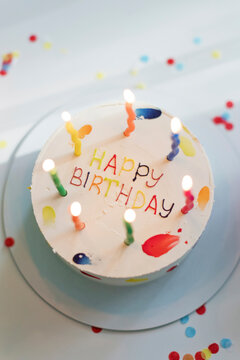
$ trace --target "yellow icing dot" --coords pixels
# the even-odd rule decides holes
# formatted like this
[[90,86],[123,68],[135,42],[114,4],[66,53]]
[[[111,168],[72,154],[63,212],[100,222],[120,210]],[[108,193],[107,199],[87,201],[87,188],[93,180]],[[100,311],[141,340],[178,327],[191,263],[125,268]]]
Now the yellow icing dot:
[[48,42],[44,42],[43,47],[43,48],[47,50],[51,49],[52,45],[52,43],[47,41]]
[[191,140],[189,138],[182,136],[180,136],[180,144],[179,146],[185,155],[188,156],[192,157],[195,156],[196,152],[195,148],[194,147]]
[[213,50],[211,54],[214,59],[219,59],[221,56],[221,52],[218,50],[214,50],[214,52]]
[[201,355],[205,360],[206,360],[210,359],[212,354],[210,350],[207,348],[206,348],[202,350]]
[[145,89],[146,87],[145,83],[141,82],[137,84],[136,87],[138,89]]
[[146,281],[149,279],[147,278],[135,278],[137,279],[133,278],[131,278],[124,281],[131,283],[138,282]]
[[97,79],[101,80],[102,79],[106,76],[105,75],[103,72],[98,72],[96,75]]
[[14,51],[12,54],[14,58],[18,58],[20,55],[19,51]]
[[43,219],[45,224],[47,225],[51,223],[54,223],[55,221],[56,215],[54,209],[50,206],[46,206],[42,209],[42,213]]
[[136,76],[138,74],[138,70],[136,69],[132,69],[131,68],[130,73],[132,76]]
[[209,200],[210,196],[210,189],[206,186],[204,186],[200,191],[198,195],[198,200],[197,198],[198,205],[201,210],[204,210]]
[[7,142],[5,140],[1,140],[3,141],[0,141],[0,147],[1,149],[6,147],[7,146]]

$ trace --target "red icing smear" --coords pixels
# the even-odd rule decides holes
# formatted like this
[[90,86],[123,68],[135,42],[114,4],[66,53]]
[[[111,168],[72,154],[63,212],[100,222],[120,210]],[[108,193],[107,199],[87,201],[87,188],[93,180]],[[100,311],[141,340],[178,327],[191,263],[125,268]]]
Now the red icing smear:
[[101,278],[95,276],[85,272],[81,270],[80,271],[81,273],[85,275],[96,279],[101,280]]
[[202,315],[206,312],[206,307],[207,306],[203,305],[196,310],[197,314]]
[[156,257],[160,257],[162,255],[167,253],[168,252],[179,243],[179,236],[172,235],[168,234],[160,234],[152,237],[145,241],[145,242],[142,246],[142,248],[143,252],[150,256]]
[[167,272],[171,272],[173,270],[178,266],[176,265],[172,267],[167,270]]
[[97,327],[93,326],[91,327],[93,332],[96,333],[100,333],[102,330],[102,328]]

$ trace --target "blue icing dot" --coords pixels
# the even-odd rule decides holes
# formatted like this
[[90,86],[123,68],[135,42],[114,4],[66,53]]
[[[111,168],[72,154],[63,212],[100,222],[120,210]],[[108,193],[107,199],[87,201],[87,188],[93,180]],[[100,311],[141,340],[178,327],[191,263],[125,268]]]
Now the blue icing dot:
[[225,112],[222,114],[222,118],[227,121],[228,120],[230,119],[230,113],[229,112]]
[[183,71],[184,65],[181,63],[177,63],[175,66],[177,70],[181,71],[182,69]]
[[147,63],[149,60],[149,56],[147,55],[144,55],[140,56],[140,61],[144,63]]
[[231,340],[227,338],[223,338],[220,342],[221,347],[223,348],[227,348],[231,347],[232,343],[232,342]]
[[189,320],[189,315],[187,315],[183,317],[180,319],[180,321],[182,324],[186,324]]
[[88,256],[83,253],[76,253],[78,254],[74,255],[73,260],[76,264],[80,264],[84,265],[91,264],[91,262]]
[[148,108],[138,108],[134,110],[137,118],[143,117],[145,119],[154,119],[160,117],[162,113],[160,109]]
[[195,37],[193,40],[194,43],[198,45],[199,44],[203,41],[202,40],[200,37]]
[[196,332],[195,328],[191,327],[187,327],[185,331],[185,335],[190,338],[194,337],[196,333]]

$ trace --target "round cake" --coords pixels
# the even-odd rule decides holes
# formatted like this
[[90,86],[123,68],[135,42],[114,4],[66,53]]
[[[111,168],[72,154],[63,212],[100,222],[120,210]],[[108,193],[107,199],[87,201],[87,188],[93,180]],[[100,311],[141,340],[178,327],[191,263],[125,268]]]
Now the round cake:
[[[214,186],[212,174],[208,159],[200,143],[184,125],[179,134],[179,152],[170,162],[167,157],[174,147],[171,131],[171,115],[155,107],[139,103],[135,103],[135,130],[128,136],[123,136],[127,125],[127,115],[124,102],[93,107],[73,116],[72,125],[78,132],[81,143],[81,150],[77,157],[74,151],[75,141],[69,134],[64,123],[50,138],[40,152],[33,171],[31,192],[33,209],[39,228],[52,250],[81,275],[97,281],[113,285],[134,285],[148,282],[175,269],[197,242],[205,228],[210,216],[213,204]],[[60,195],[49,174],[43,171],[42,165],[45,159],[54,159],[59,178],[67,194]],[[185,175],[191,175],[193,182],[191,193],[194,197],[193,207],[187,214],[180,211],[187,202],[182,187],[182,180]],[[77,231],[68,207],[75,201],[80,202],[82,210],[80,218],[85,227]],[[131,225],[131,234],[134,240],[130,245],[126,245],[127,227],[124,221],[124,213],[126,209],[133,209],[137,217]],[[80,135],[85,131],[85,136]]]

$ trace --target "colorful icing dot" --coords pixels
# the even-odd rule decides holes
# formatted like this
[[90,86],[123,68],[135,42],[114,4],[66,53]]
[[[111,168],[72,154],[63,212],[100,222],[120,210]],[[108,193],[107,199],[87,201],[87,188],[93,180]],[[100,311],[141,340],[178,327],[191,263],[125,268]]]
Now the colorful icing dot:
[[136,83],[136,88],[141,90],[146,88],[146,87],[145,83],[141,82],[137,84]]
[[5,70],[0,70],[0,75],[5,76],[7,73]]
[[223,118],[220,116],[216,116],[213,118],[213,122],[216,124],[220,124],[223,123]]
[[30,43],[31,42],[35,42],[37,40],[37,36],[35,35],[30,35],[29,38]]
[[167,270],[167,272],[171,272],[172,271],[176,268],[177,268],[178,265],[174,265],[176,266],[173,266]]
[[196,353],[195,356],[195,360],[205,360],[202,356],[202,352],[200,351]]
[[193,43],[197,45],[199,45],[202,41],[203,40],[199,37],[194,37],[193,39]]
[[130,73],[132,76],[136,76],[138,74],[138,70],[136,69],[132,69],[131,68]]
[[150,108],[139,108],[135,109],[136,118],[153,119],[160,117],[162,113],[160,109]]
[[188,241],[185,241],[185,244],[188,244]]
[[184,136],[180,136],[180,143],[179,147],[180,147],[184,154],[185,155],[191,157],[195,156],[196,152],[196,151],[193,145],[191,140],[188,138]]
[[182,228],[180,228],[177,230],[180,234],[182,232]]
[[211,56],[215,59],[219,59],[221,56],[221,52],[218,50],[214,50],[213,52],[212,50]]
[[204,305],[200,306],[197,310],[196,308],[196,313],[200,315],[201,315],[205,314],[206,310],[206,307],[207,306]]
[[168,354],[170,355],[168,356],[169,360],[179,360],[180,358],[180,356],[178,352],[174,351]]
[[234,126],[233,125],[232,123],[226,122],[225,125],[225,129],[228,130],[232,130]]
[[0,143],[0,149],[2,149],[6,147],[7,146],[7,142],[5,140],[1,140]]
[[45,43],[44,41],[43,48],[46,50],[50,50],[52,47],[52,43],[48,41],[46,41]]
[[85,125],[81,127],[78,132],[78,135],[80,139],[83,139],[85,136],[90,134],[92,130],[92,126],[90,125]]
[[184,324],[188,323],[189,319],[189,315],[187,315],[183,317],[180,319],[181,324]]
[[210,198],[210,189],[206,186],[204,186],[200,191],[198,195],[198,196],[197,200],[199,208],[202,210],[204,210]]
[[232,108],[234,105],[235,104],[231,101],[227,101],[226,104],[227,109],[228,108]]
[[212,355],[211,351],[207,348],[206,348],[202,350],[201,355],[205,360],[206,360],[210,359]]
[[170,58],[166,60],[166,63],[169,65],[173,65],[175,62],[176,61],[172,58]]
[[140,61],[144,63],[147,63],[149,60],[149,56],[147,55],[144,55],[140,56]]
[[224,112],[221,117],[223,119],[227,121],[230,119],[230,113],[228,112]]
[[13,57],[12,53],[8,53],[8,54],[3,55],[3,64],[11,64]]
[[137,279],[132,278],[125,280],[126,282],[131,283],[135,283],[139,282],[148,281],[148,278],[139,278]]
[[194,360],[194,357],[190,354],[186,354],[183,356],[183,360]]
[[146,240],[142,246],[142,249],[144,253],[150,256],[156,257],[160,257],[162,255],[167,253],[168,252],[179,243],[179,236],[167,234],[160,234],[152,237]]
[[42,210],[42,214],[45,225],[47,225],[51,224],[55,222],[56,215],[54,209],[50,206],[45,206]]
[[80,270],[80,271],[82,274],[95,279],[100,280],[102,279],[98,277],[90,274],[84,271]]
[[89,258],[86,254],[82,253],[77,253],[75,256],[74,254],[73,261],[74,262],[77,264],[79,264],[86,265],[91,264],[91,262]]
[[20,56],[20,52],[18,51],[14,51],[12,54],[14,58],[18,58]]
[[104,78],[105,76],[106,75],[102,72],[98,72],[96,75],[96,78],[100,80]]
[[4,242],[5,246],[8,247],[12,247],[13,246],[15,242],[13,238],[11,237],[7,237]]
[[185,335],[190,338],[194,337],[196,333],[196,332],[195,328],[191,327],[187,327],[185,331]]
[[178,71],[182,71],[184,69],[184,65],[181,63],[177,63],[175,66]]
[[219,349],[219,345],[217,343],[213,343],[209,345],[208,348],[211,352],[213,354],[214,354],[218,353]]
[[221,347],[226,349],[227,348],[231,347],[232,346],[232,342],[231,340],[227,338],[223,338],[220,342]]
[[92,326],[91,328],[94,333],[100,333],[103,329],[98,327]]

